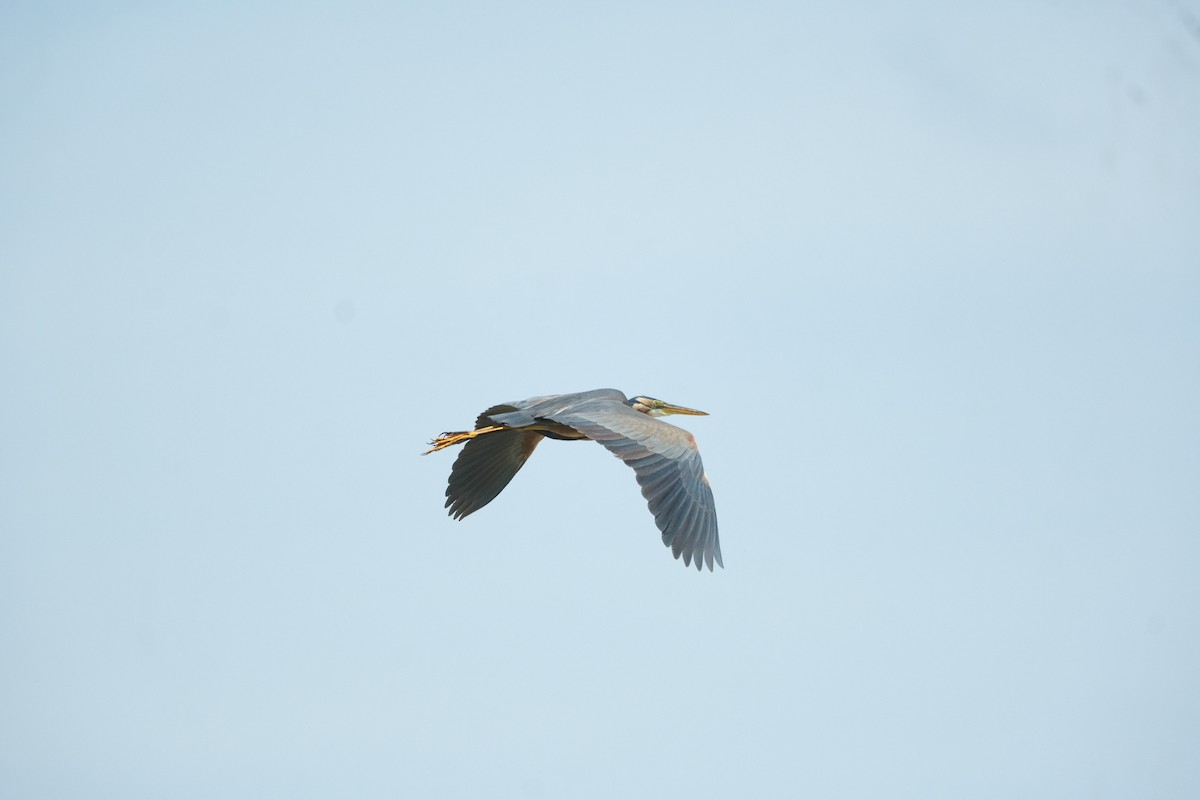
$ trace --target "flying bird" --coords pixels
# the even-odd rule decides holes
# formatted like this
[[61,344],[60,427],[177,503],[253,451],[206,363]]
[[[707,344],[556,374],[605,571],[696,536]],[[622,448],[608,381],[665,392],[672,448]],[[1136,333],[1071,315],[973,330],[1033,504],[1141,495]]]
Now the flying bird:
[[687,431],[655,418],[673,414],[705,416],[706,412],[675,405],[647,396],[628,397],[613,388],[576,393],[544,396],[492,406],[479,415],[474,430],[444,433],[434,439],[425,455],[453,445],[465,443],[451,470],[444,504],[453,518],[461,519],[487,505],[507,486],[543,438],[597,441],[632,468],[666,546],[688,566],[713,568],[713,563],[723,567],[713,495],[693,436]]

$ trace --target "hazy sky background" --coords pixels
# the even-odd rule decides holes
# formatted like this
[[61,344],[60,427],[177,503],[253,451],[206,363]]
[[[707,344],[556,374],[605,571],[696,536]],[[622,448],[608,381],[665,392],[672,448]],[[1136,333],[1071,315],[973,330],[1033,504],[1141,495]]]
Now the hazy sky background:
[[[0,19],[0,792],[10,798],[514,797],[1197,798],[1200,785],[1200,4],[1141,2],[843,4],[5,3]],[[496,502],[461,523],[445,516],[442,494],[454,453],[418,456],[433,434],[465,427],[494,402],[610,386],[710,411],[681,423],[697,436],[716,495],[726,569],[700,575],[669,557],[629,470],[594,444],[548,442]]]

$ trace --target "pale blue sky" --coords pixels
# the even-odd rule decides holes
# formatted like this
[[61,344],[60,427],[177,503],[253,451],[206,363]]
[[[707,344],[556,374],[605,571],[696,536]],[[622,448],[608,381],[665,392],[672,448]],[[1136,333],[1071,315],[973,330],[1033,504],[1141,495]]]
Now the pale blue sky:
[[[715,4],[14,3],[0,15],[0,796],[19,798],[503,797],[1184,798],[1200,796],[1200,5],[1152,1],[1118,3]],[[716,492],[726,569],[700,575],[669,558],[628,470],[594,444],[547,442],[497,502],[460,523],[441,508],[452,453],[418,457],[426,440],[500,401],[610,386],[710,411],[681,423],[697,436]]]

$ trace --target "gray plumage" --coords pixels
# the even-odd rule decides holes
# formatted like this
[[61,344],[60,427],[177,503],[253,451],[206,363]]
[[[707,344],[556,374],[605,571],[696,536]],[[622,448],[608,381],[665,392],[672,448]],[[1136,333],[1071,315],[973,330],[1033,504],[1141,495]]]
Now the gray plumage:
[[434,443],[434,450],[465,441],[465,446],[454,463],[446,492],[446,508],[458,520],[485,506],[506,487],[544,437],[563,439],[589,439],[598,442],[632,468],[665,544],[688,565],[723,566],[714,501],[694,437],[685,430],[650,416],[677,413],[699,415],[704,413],[641,396],[630,399],[614,388],[587,392],[539,397],[493,406],[478,417],[474,431],[442,435]]

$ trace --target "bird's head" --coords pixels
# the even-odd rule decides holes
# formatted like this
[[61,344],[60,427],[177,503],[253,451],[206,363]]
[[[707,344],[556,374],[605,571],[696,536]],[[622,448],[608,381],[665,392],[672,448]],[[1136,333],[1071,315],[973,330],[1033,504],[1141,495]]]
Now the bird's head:
[[644,396],[637,396],[630,399],[628,403],[633,409],[652,417],[656,417],[674,414],[691,415],[707,415],[707,412],[670,404],[655,398]]

